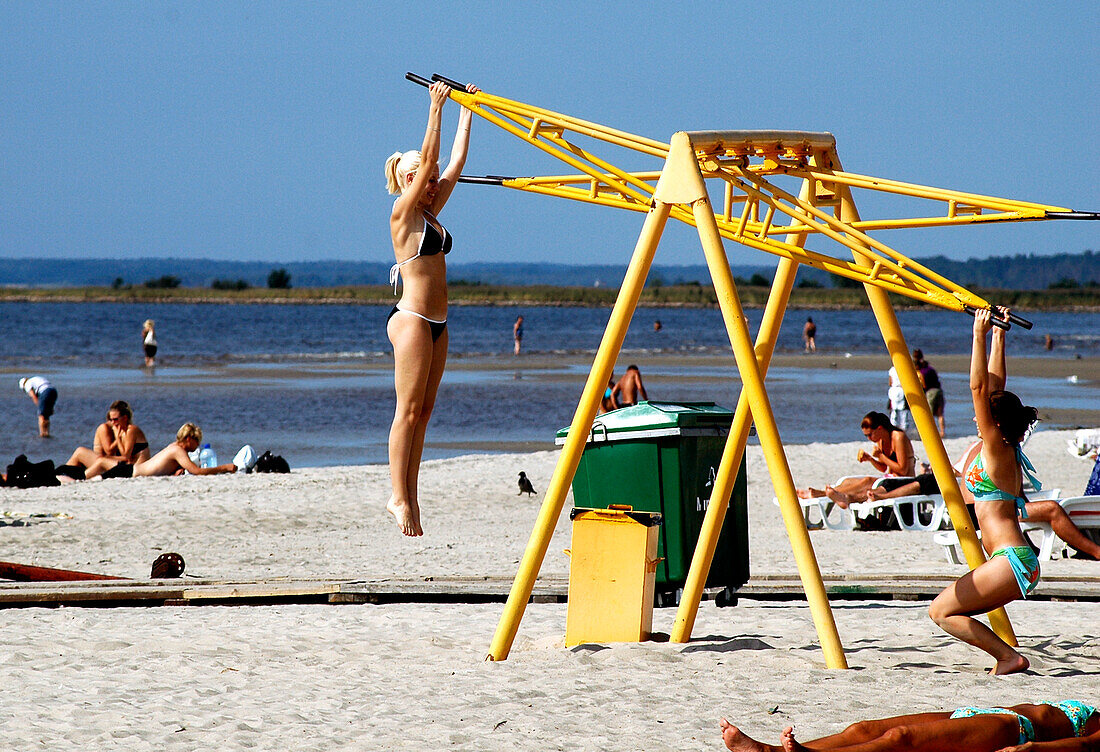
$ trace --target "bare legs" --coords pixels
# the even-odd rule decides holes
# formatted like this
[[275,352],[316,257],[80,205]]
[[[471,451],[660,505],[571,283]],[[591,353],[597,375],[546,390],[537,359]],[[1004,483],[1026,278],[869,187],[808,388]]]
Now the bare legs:
[[422,536],[417,490],[419,469],[423,448],[425,433],[445,366],[447,354],[448,334],[445,329],[437,341],[432,341],[428,323],[412,314],[398,312],[390,318],[386,329],[394,349],[397,403],[389,439],[389,458],[392,494],[386,508],[395,518],[402,533],[408,536]]
[[866,498],[868,492],[876,479],[869,476],[848,477],[835,486],[827,486],[822,490],[811,487],[803,489],[796,489],[796,495],[801,498],[828,497],[842,508],[847,508],[849,504]]
[[1100,560],[1100,544],[1095,543],[1076,526],[1062,507],[1055,501],[1048,500],[1044,501],[1028,502],[1026,506],[1028,521],[1048,522],[1056,534],[1070,546],[1095,559]]
[[947,633],[990,654],[998,661],[990,673],[999,675],[1025,671],[1030,663],[984,624],[973,618],[975,614],[985,613],[1002,606],[1020,597],[1020,590],[1007,559],[1000,557],[986,562],[962,577],[938,595],[929,608],[929,616]]
[[948,713],[937,712],[902,716],[856,723],[838,734],[803,743],[796,741],[792,727],[788,727],[781,736],[781,746],[764,744],[749,737],[723,718],[720,725],[726,747],[734,752],[809,752],[815,750],[840,750],[844,752],[895,752],[902,750],[914,752],[991,752],[1017,743],[1019,739],[1019,724],[1015,716],[1004,714],[983,715],[966,718],[951,719]]
[[50,435],[50,419],[42,415],[38,415],[39,433],[40,437],[48,438]]

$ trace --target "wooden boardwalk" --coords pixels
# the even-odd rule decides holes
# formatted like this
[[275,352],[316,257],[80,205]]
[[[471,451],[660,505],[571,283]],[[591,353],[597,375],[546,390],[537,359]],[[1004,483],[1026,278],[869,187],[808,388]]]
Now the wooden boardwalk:
[[[108,580],[65,582],[0,582],[0,608],[70,606],[255,605],[277,603],[385,604],[390,603],[504,603],[513,581],[505,578],[445,577],[338,579],[277,578],[243,581],[186,578],[151,580]],[[829,600],[930,600],[954,579],[947,576],[901,574],[824,577]],[[1100,577],[1072,577],[1045,576],[1029,600],[1100,602]],[[735,591],[737,599],[775,601],[802,601],[806,598],[796,575],[759,575]],[[539,578],[530,602],[566,602],[568,586],[566,578]],[[720,591],[708,590],[704,598],[713,599]]]

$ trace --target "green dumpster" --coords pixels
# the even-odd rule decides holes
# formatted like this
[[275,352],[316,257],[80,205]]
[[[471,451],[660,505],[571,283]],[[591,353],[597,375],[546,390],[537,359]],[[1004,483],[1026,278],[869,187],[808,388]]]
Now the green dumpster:
[[[613,504],[626,504],[639,511],[659,512],[665,517],[659,536],[658,555],[664,558],[656,572],[656,590],[666,595],[681,588],[686,579],[704,516],[711,501],[711,491],[733,418],[733,411],[710,402],[677,403],[648,401],[597,416],[572,483],[575,507],[606,508]],[[745,584],[749,577],[745,463],[742,459],[706,586],[732,588]],[[564,444],[569,428],[558,430],[556,444]]]

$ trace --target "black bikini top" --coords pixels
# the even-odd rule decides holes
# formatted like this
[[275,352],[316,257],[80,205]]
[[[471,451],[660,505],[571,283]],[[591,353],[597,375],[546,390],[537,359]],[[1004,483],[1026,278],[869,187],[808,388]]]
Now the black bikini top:
[[424,222],[425,226],[422,233],[417,253],[413,256],[392,266],[389,275],[389,281],[394,287],[394,294],[397,294],[398,275],[401,267],[419,257],[437,255],[441,252],[445,255],[449,253],[452,247],[452,238],[440,222],[438,231],[434,223],[428,220],[429,215],[425,212]]
[[417,256],[427,256],[436,255],[441,252],[445,255],[449,253],[452,247],[452,237],[440,223],[438,231],[435,225],[425,217],[425,226]]

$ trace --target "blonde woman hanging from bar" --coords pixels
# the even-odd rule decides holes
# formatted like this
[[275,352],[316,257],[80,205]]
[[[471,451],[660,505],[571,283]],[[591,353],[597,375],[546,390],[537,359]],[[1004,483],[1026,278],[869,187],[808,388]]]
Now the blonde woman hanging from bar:
[[[427,426],[446,363],[448,343],[446,324],[448,299],[445,255],[451,250],[452,238],[437,218],[452,192],[467,158],[472,112],[462,107],[448,165],[441,175],[438,167],[442,111],[451,89],[438,81],[429,87],[430,103],[427,127],[420,151],[395,152],[386,162],[387,187],[391,194],[397,194],[389,222],[396,262],[389,273],[396,294],[399,277],[403,284],[401,297],[387,318],[387,333],[394,350],[396,409],[389,437],[389,458],[392,492],[386,508],[395,518],[404,536],[422,536],[418,492],[418,475]],[[480,90],[471,84],[466,87],[471,94]]]

